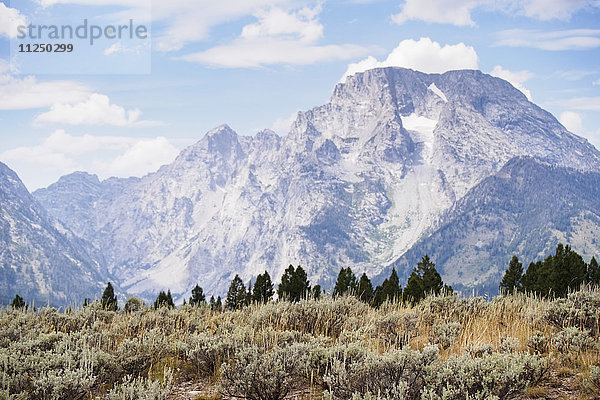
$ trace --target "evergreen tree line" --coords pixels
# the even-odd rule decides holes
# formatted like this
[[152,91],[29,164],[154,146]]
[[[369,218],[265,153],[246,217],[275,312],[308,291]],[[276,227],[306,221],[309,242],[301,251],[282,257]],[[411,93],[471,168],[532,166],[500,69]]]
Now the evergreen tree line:
[[600,269],[597,261],[594,256],[587,265],[582,257],[569,246],[558,243],[554,256],[550,255],[542,261],[532,262],[524,273],[522,264],[516,255],[513,256],[500,284],[501,293],[521,292],[534,293],[548,297],[565,297],[571,291],[579,289],[582,284],[600,285]]
[[342,269],[339,274],[333,292],[333,297],[338,297],[344,295],[348,295],[355,296],[362,301],[375,307],[378,307],[386,301],[395,302],[401,301],[414,304],[425,298],[429,294],[439,294],[442,292],[452,292],[452,288],[444,284],[440,275],[435,268],[435,264],[431,260],[426,254],[417,265],[410,276],[408,280],[406,288],[403,290],[399,282],[399,278],[394,267],[389,278],[385,279],[382,284],[373,289],[371,281],[364,272],[358,281],[350,267]]
[[[345,295],[355,296],[362,301],[377,308],[386,301],[395,302],[402,301],[416,303],[430,294],[438,294],[443,291],[451,292],[452,288],[443,284],[441,276],[435,269],[435,265],[426,254],[411,274],[406,287],[403,292],[396,270],[392,269],[390,276],[381,284],[374,288],[369,277],[364,272],[358,281],[350,267],[340,269],[333,293],[333,298]],[[253,288],[251,281],[247,288],[240,277],[236,274],[229,287],[224,303],[219,295],[216,299],[212,295],[208,303],[212,311],[225,309],[232,310],[240,309],[252,303],[264,304],[272,300],[275,293],[274,285],[269,274],[265,272],[257,276]],[[321,298],[321,289],[320,285],[311,286],[305,271],[301,266],[290,265],[284,272],[280,283],[276,289],[279,300],[294,302],[309,298],[316,299]],[[109,281],[100,301],[103,309],[114,311],[119,310],[117,299],[112,285]],[[198,306],[206,303],[206,297],[202,288],[196,284],[188,301],[184,300],[183,305]],[[166,292],[161,291],[153,304],[153,308],[167,307],[174,308],[175,306],[170,290]],[[139,299],[131,298],[125,303],[124,312],[131,312],[139,309],[144,305]],[[12,304],[13,308],[22,308],[26,305],[18,294]],[[85,300],[84,307],[89,305],[89,299]]]

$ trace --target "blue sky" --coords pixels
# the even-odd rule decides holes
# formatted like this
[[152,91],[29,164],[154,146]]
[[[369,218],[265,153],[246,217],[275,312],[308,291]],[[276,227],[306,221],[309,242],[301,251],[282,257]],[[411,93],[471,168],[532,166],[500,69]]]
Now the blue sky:
[[[174,159],[180,149],[199,140],[205,132],[225,122],[240,134],[251,135],[266,127],[285,134],[295,113],[327,102],[333,88],[347,74],[379,66],[395,65],[436,73],[459,68],[476,68],[508,80],[539,105],[553,113],[566,127],[600,147],[600,0],[337,0],[323,1],[279,0],[172,0],[165,2],[145,0],[11,0],[0,0],[0,159],[16,171],[30,190],[43,187],[76,170],[85,170],[106,178],[110,176],[141,176]],[[19,25],[64,24],[76,26],[86,19],[100,27],[132,21],[149,29],[146,40],[101,38],[92,47],[84,40],[53,40],[53,44],[74,43],[73,53],[19,54],[16,50],[25,39],[17,37]]]

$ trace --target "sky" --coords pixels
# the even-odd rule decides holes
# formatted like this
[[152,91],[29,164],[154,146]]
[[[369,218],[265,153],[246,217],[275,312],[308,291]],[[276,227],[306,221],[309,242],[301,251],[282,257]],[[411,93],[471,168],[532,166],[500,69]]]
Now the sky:
[[[334,87],[348,75],[374,67],[397,66],[438,74],[453,69],[476,69],[506,79],[538,105],[554,114],[569,130],[584,137],[600,149],[600,0],[219,0],[0,0],[0,160],[16,171],[30,191],[50,185],[61,176],[79,170],[97,174],[102,180],[112,176],[143,176],[174,160],[180,150],[200,140],[208,130],[225,123],[242,135],[252,135],[266,128],[285,136],[297,112],[327,103]],[[37,44],[51,44],[56,51],[45,53],[20,51]],[[70,37],[63,27],[83,27],[80,36]],[[51,25],[62,31],[51,37]],[[92,25],[103,34],[94,36]]]

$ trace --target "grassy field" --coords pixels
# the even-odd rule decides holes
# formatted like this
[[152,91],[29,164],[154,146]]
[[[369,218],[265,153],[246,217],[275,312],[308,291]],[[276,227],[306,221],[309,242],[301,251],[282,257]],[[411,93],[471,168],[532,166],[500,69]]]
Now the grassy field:
[[302,301],[298,303],[278,302],[249,306],[237,311],[213,312],[207,306],[153,309],[146,307],[128,313],[104,311],[97,302],[81,309],[59,310],[47,308],[31,311],[7,309],[0,311],[0,399],[200,399],[245,398],[252,400],[276,400],[285,398],[346,399],[459,399],[600,398],[600,290],[583,289],[564,299],[551,300],[519,294],[485,300],[481,298],[464,299],[456,296],[429,297],[415,306],[386,303],[377,310],[351,297]]

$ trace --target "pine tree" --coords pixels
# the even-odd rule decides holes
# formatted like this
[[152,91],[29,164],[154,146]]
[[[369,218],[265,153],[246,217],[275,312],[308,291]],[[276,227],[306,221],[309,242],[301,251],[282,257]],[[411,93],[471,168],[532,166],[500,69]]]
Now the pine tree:
[[17,294],[16,294],[11,304],[11,307],[16,310],[21,310],[25,309],[25,311],[28,307],[22,297]]
[[114,294],[114,290],[112,285],[109,281],[104,291],[101,300],[102,308],[108,311],[118,311],[118,305],[117,298]]
[[225,308],[229,310],[233,310],[240,309],[245,305],[246,299],[246,289],[240,277],[236,274],[229,288],[226,299],[225,304]]
[[597,261],[593,256],[588,266],[588,282],[589,282],[595,285],[600,285],[600,268]]
[[392,301],[399,301],[402,297],[402,289],[399,283],[399,278],[395,269],[393,268],[389,278],[388,277],[387,284],[383,286],[384,294],[387,300]]
[[368,304],[373,300],[373,289],[372,284],[366,273],[363,273],[357,285],[356,294],[359,299],[364,302]]
[[291,264],[285,271],[282,277],[282,281],[278,287],[277,292],[280,299],[292,302],[296,302],[310,294],[310,285],[308,281],[306,272],[299,265],[294,271],[294,267]]
[[418,302],[425,297],[425,290],[423,284],[423,280],[415,269],[411,274],[409,278],[405,289],[404,290],[404,296],[407,301],[413,304]]
[[218,296],[216,301],[215,304],[215,310],[216,310],[220,312],[224,309],[223,308],[222,301],[220,296]]
[[202,288],[197,284],[192,291],[192,296],[189,301],[190,306],[198,306],[206,302],[204,293]]
[[259,304],[263,304],[269,302],[272,298],[274,293],[273,284],[271,280],[270,276],[266,270],[263,274],[259,274],[256,279],[254,286],[253,295],[253,301]]
[[317,300],[319,300],[321,297],[321,291],[322,293],[321,286],[318,284],[312,288],[311,295],[312,299]]
[[443,290],[444,286],[442,279],[435,267],[435,265],[430,259],[427,253],[417,265],[417,270],[420,275],[422,279],[423,284],[424,296],[431,294],[438,295]]
[[215,300],[214,296],[215,295],[211,296],[209,303],[209,306],[212,312],[213,311],[215,310]]
[[373,299],[373,306],[378,307],[386,301],[399,301],[402,297],[402,289],[399,283],[399,279],[395,268],[393,268],[389,278],[385,279],[383,283],[375,288]]
[[350,267],[347,268],[342,268],[339,273],[337,279],[334,289],[333,293],[333,297],[338,297],[348,293],[353,295],[356,290],[356,277],[352,271]]
[[175,307],[170,290],[169,289],[167,293],[163,292],[165,291],[160,291],[158,296],[154,303],[154,309],[158,309],[161,307],[166,307],[173,308]]
[[521,281],[523,274],[523,269],[522,264],[516,255],[513,256],[509,264],[509,267],[504,276],[501,282],[499,287],[501,293],[509,293],[523,290],[522,287]]
[[578,289],[582,283],[586,282],[589,278],[589,266],[585,264],[582,257],[569,246],[565,246],[559,242],[554,255],[549,256],[543,261],[538,261],[535,263],[531,263],[521,280],[523,290],[527,292],[534,292],[544,296],[550,296],[565,297],[570,290]]

